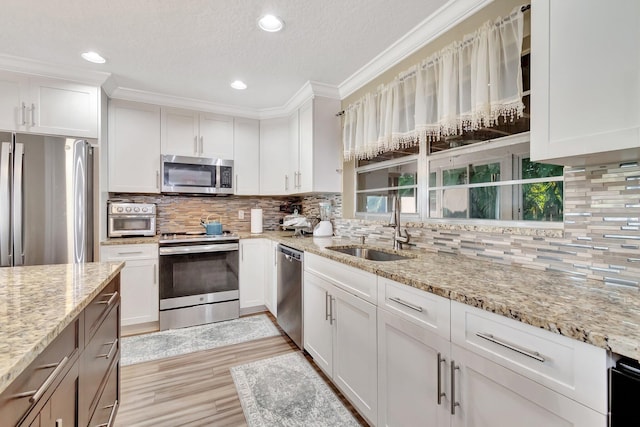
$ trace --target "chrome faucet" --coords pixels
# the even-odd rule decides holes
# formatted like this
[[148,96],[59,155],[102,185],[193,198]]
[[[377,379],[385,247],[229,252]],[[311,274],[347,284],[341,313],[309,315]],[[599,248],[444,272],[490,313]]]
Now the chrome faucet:
[[409,244],[410,236],[406,228],[403,233],[401,229],[400,218],[400,200],[399,195],[395,195],[393,201],[393,207],[392,214],[390,222],[388,226],[394,228],[393,241],[393,250],[403,249],[402,244]]

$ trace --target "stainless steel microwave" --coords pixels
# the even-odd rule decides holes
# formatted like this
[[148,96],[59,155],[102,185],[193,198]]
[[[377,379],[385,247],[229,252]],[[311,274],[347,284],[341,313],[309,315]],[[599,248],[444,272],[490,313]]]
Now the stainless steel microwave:
[[162,182],[161,189],[162,193],[179,193],[225,195],[234,194],[233,179],[233,160],[228,160],[198,157],[192,157],[169,155],[161,155],[161,178]]

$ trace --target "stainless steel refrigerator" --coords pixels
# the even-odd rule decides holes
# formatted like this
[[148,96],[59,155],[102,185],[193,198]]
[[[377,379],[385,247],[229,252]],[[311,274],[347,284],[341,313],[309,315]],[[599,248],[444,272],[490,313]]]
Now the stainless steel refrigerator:
[[91,262],[93,257],[93,151],[88,141],[70,138],[0,132],[0,266],[11,266]]

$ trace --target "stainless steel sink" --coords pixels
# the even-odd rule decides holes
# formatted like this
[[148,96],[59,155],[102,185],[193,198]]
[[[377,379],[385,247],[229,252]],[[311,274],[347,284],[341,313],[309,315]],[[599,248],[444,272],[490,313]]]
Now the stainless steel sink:
[[370,248],[356,247],[327,247],[327,249],[353,256],[374,261],[395,261],[399,260],[410,259],[411,257],[398,254]]

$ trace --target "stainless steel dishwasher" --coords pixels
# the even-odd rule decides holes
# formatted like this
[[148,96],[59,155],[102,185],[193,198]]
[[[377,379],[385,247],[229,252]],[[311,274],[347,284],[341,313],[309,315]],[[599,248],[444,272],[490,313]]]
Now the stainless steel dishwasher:
[[304,257],[302,252],[283,245],[278,245],[277,252],[277,322],[284,331],[301,350],[303,348],[302,309],[302,295],[303,261]]

